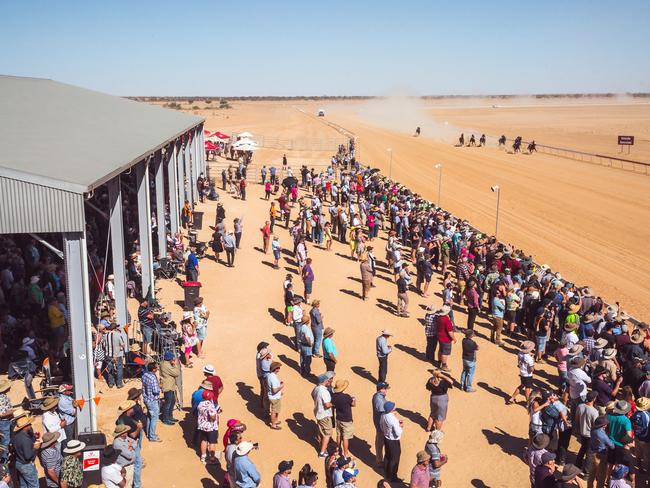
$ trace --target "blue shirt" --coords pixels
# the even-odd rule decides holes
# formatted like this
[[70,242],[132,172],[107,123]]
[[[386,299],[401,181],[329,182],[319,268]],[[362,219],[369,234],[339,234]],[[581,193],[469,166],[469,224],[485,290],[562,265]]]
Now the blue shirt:
[[260,475],[252,461],[246,456],[238,456],[235,454],[233,461],[235,476],[235,484],[241,488],[255,488],[260,483],[261,479]]
[[187,268],[188,270],[192,270],[197,269],[197,268],[199,264],[198,260],[195,254],[193,252],[188,256],[187,263]]
[[382,335],[380,335],[376,340],[376,353],[378,357],[386,357],[391,351],[389,347],[388,348],[387,338]]
[[607,434],[603,428],[596,429],[592,429],[590,438],[589,451],[603,454],[601,453],[606,453],[608,448],[612,449],[615,447],[613,442],[609,438]]
[[335,359],[337,356],[337,350],[334,341],[330,338],[332,337],[327,337],[327,338],[323,340],[322,346],[326,356],[329,360],[330,356],[330,353]]
[[204,389],[203,388],[199,388],[199,389],[192,393],[191,400],[191,405],[192,413],[195,414],[197,413],[197,408],[199,403],[203,400],[202,396],[203,396]]
[[505,307],[505,301],[495,296],[492,301],[492,313],[495,317],[499,318],[503,318],[504,317]]
[[59,399],[58,410],[62,418],[66,423],[66,425],[71,425],[74,423],[76,415],[76,409],[73,403],[73,399],[70,395],[60,394]]

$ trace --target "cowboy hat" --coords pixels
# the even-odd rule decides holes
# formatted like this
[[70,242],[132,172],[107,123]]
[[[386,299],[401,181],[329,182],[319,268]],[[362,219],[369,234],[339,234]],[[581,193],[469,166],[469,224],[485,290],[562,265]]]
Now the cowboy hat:
[[393,336],[392,332],[388,329],[384,329],[381,331],[381,335],[386,336]]
[[534,437],[532,441],[532,444],[535,449],[539,450],[544,449],[549,445],[550,441],[550,437],[546,434],[542,433],[537,433]]
[[121,435],[130,431],[130,427],[124,424],[117,424],[115,428],[113,433],[115,437],[117,437]]
[[448,315],[450,313],[451,309],[452,308],[447,305],[445,305],[440,308],[440,309],[437,310],[436,314],[440,316]]
[[531,341],[525,341],[521,344],[520,348],[520,352],[531,352],[535,349],[535,344]]
[[558,481],[570,481],[576,478],[582,471],[581,469],[576,466],[572,464],[566,464],[563,468],[561,473],[558,471],[554,473],[555,479]]
[[11,381],[7,380],[4,380],[0,381],[0,393],[4,393],[10,390],[12,384]]
[[637,344],[643,343],[644,339],[645,339],[644,335],[640,329],[636,329],[631,333],[630,337],[630,340],[632,343]]
[[650,408],[650,398],[646,397],[641,397],[636,400],[636,404],[637,410],[642,411],[648,411]]
[[569,312],[572,313],[576,313],[580,310],[581,306],[581,304],[579,303],[571,303],[569,306]]
[[604,349],[607,345],[608,343],[606,339],[602,338],[598,338],[595,342],[594,344],[594,348],[599,349]]
[[574,323],[566,323],[564,326],[564,331],[567,332],[571,332],[577,329],[578,328],[578,324]]
[[118,410],[121,411],[125,412],[133,408],[136,404],[134,401],[129,399],[130,400],[126,400],[119,405]]
[[608,425],[609,421],[606,416],[598,416],[594,421],[593,428],[596,429],[601,428]]
[[615,357],[617,352],[616,349],[610,348],[608,348],[604,350],[602,356],[605,359],[611,359]]
[[335,393],[339,393],[345,391],[349,385],[349,381],[347,380],[337,380],[335,384],[333,389]]
[[205,390],[212,391],[214,390],[214,387],[211,381],[206,380],[201,383],[200,387]]
[[235,450],[237,455],[241,456],[246,455],[254,448],[254,444],[248,441],[244,441],[237,445],[236,450]]
[[275,361],[271,363],[270,367],[270,371],[272,372],[277,369],[281,367],[282,365],[282,363]]
[[17,431],[22,429],[33,423],[35,419],[31,416],[30,415],[26,415],[26,416],[21,417],[15,422],[14,431]]
[[590,297],[593,296],[593,292],[591,288],[589,287],[583,287],[581,290],[581,292],[582,296],[586,297]]
[[334,329],[333,329],[330,327],[325,327],[325,329],[323,332],[323,337],[330,337],[334,335]]
[[213,365],[211,364],[206,364],[208,365],[204,366],[203,371],[204,374],[213,375],[215,374],[215,369]]
[[74,454],[80,452],[86,447],[85,443],[75,439],[71,439],[68,443],[65,449],[63,449],[63,453],[66,454]]
[[29,415],[29,412],[22,408],[22,407],[18,407],[13,410],[13,419],[16,420],[22,417]]
[[612,409],[612,414],[617,415],[625,415],[630,411],[631,407],[630,403],[624,400],[618,400],[620,401],[616,401]]
[[140,397],[142,394],[142,389],[134,388],[130,388],[127,393],[127,399],[133,401]]
[[44,412],[54,409],[58,405],[59,401],[59,399],[54,397],[47,397],[45,399],[41,405],[41,410]]
[[103,460],[102,464],[105,466],[115,463],[119,457],[121,453],[121,449],[115,449],[112,445],[108,445],[103,449],[102,453],[102,460]]
[[44,449],[56,443],[58,440],[60,436],[60,432],[47,432],[43,434],[42,438],[42,442],[40,448]]
[[573,356],[578,354],[583,351],[584,347],[582,344],[576,343],[578,344],[573,345],[569,350],[569,354]]
[[582,318],[582,322],[585,323],[591,323],[596,321],[597,319],[596,315],[592,313],[588,313]]
[[137,352],[141,351],[141,347],[140,344],[136,343],[134,343],[129,346],[129,351],[132,352]]
[[426,451],[423,450],[418,452],[416,456],[418,465],[419,464],[428,461],[432,458],[431,457]]
[[189,311],[184,311],[182,315],[182,320],[187,320],[193,318],[193,312]]
[[428,443],[437,444],[442,440],[444,436],[444,432],[440,430],[432,430],[430,434],[428,439]]

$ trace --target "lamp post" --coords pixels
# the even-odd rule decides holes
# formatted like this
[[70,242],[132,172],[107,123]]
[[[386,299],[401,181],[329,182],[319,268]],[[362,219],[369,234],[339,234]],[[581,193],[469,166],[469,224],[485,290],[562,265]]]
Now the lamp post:
[[387,148],[387,152],[388,151],[390,155],[389,166],[389,179],[393,180],[392,179],[392,161],[393,155],[392,148]]
[[440,208],[441,194],[442,169],[443,165],[439,163],[433,166],[435,167],[433,168],[438,169],[438,190],[437,207]]
[[496,217],[495,234],[495,238],[499,239],[498,238],[498,233],[499,217],[500,195],[500,187],[497,185],[493,185],[495,186],[491,186],[491,191],[496,193],[497,195]]

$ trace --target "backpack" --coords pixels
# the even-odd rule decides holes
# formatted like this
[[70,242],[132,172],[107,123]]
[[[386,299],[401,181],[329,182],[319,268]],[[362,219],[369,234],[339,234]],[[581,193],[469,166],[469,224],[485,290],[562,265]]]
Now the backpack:
[[560,416],[559,410],[553,405],[549,405],[543,409],[541,413],[542,428],[542,432],[549,435],[554,431],[557,426],[559,422]]

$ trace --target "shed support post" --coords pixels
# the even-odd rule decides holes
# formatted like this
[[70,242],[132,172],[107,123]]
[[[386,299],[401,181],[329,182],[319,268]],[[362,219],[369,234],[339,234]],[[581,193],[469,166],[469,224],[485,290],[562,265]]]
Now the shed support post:
[[138,209],[138,222],[141,260],[142,294],[143,298],[150,297],[155,298],[155,292],[153,270],[151,219],[148,160],[140,161],[136,166]]
[[119,175],[108,182],[109,195],[110,217],[111,248],[115,290],[115,300],[117,320],[118,324],[123,325],[127,324],[127,296],[126,285],[124,239],[122,200],[120,177]]
[[164,184],[164,169],[162,159],[162,151],[160,150],[155,153],[154,161],[155,179],[156,213],[157,227],[158,254],[160,258],[165,258],[167,255],[167,246],[166,233],[167,229],[166,224],[166,218],[164,193],[165,189]]
[[186,179],[185,166],[185,154],[183,148],[182,142],[178,140],[176,147],[177,160],[178,180],[178,185],[179,193],[178,197],[179,207],[179,216],[182,211],[183,206],[186,199],[187,199],[186,190],[185,177]]
[[176,143],[171,143],[165,154],[167,168],[169,195],[169,203],[170,225],[171,232],[173,237],[179,230],[179,194],[178,181],[177,160]]

